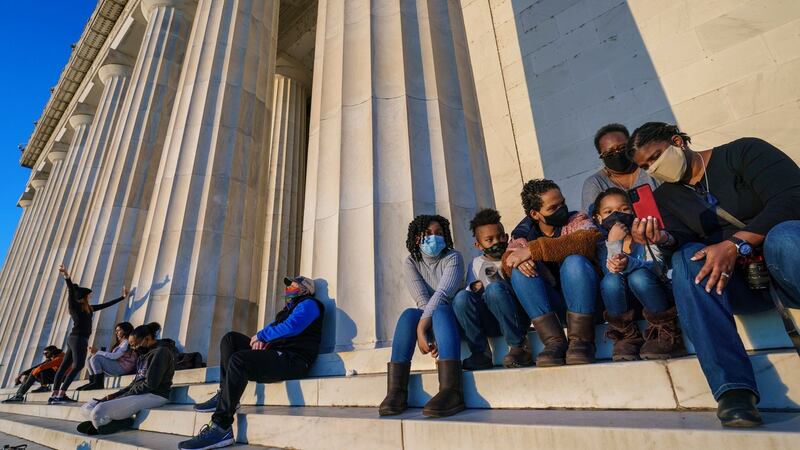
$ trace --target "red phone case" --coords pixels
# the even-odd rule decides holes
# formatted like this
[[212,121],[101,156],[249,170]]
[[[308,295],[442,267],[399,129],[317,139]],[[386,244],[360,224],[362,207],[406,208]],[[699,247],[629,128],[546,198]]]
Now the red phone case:
[[644,184],[631,189],[629,192],[635,214],[640,219],[644,219],[648,217],[655,217],[663,230],[664,226],[664,223],[659,211],[650,184]]

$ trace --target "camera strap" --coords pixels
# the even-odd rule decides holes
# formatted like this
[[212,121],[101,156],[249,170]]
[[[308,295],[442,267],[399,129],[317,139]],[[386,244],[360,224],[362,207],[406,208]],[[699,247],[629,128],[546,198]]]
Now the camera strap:
[[[771,273],[770,275],[769,292],[773,303],[783,322],[784,328],[796,351],[800,357],[800,333],[790,314],[783,303]],[[719,217],[737,228],[742,229],[746,226],[744,223],[718,205],[713,206],[709,204],[707,206],[711,207]]]

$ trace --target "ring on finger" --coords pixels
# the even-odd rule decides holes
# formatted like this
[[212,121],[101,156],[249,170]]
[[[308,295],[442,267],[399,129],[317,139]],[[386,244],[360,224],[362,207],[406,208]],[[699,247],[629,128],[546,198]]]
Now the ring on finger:
[[721,274],[721,278],[722,277],[726,279],[729,279],[731,275],[729,274],[731,273],[726,272],[722,272]]

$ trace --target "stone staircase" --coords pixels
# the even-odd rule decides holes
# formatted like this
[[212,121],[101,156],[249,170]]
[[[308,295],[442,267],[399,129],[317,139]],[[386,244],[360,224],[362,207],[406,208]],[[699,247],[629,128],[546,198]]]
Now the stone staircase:
[[[713,411],[715,404],[695,357],[661,361],[644,361],[624,363],[600,362],[592,365],[549,368],[497,369],[463,374],[467,411],[447,419],[427,419],[418,410],[437,390],[438,384],[432,358],[417,354],[413,362],[409,401],[412,409],[399,417],[379,418],[375,409],[385,394],[385,365],[391,349],[321,354],[308,379],[269,384],[249,383],[235,424],[237,441],[250,443],[237,448],[361,449],[389,449],[582,448],[682,448],[771,449],[800,448],[800,357],[788,349],[780,328],[762,328],[775,318],[768,314],[749,317],[739,325],[756,370],[767,424],[758,430],[722,430]],[[210,414],[193,412],[191,404],[207,399],[217,390],[218,367],[176,372],[170,405],[139,415],[134,430],[100,438],[83,436],[74,431],[76,422],[82,420],[78,405],[47,406],[48,393],[29,395],[25,404],[0,405],[0,432],[53,448],[154,449],[176,448],[177,442],[193,434],[210,419]],[[81,402],[110,393],[131,381],[130,376],[107,380],[106,390],[72,393]],[[599,358],[610,357],[610,343],[602,342],[603,327],[598,327]],[[500,339],[492,339],[497,361],[505,351]],[[533,332],[529,337],[535,349],[541,345]],[[766,332],[746,333],[756,327]],[[764,349],[770,341],[777,349]]]

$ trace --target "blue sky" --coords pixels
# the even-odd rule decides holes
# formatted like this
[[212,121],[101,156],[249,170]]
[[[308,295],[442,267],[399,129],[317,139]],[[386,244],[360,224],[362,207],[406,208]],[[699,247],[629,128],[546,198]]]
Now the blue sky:
[[0,69],[0,88],[2,92],[0,107],[0,217],[0,262],[4,262],[22,210],[15,205],[29,176],[29,169],[19,166],[20,152],[17,145],[26,144],[33,130],[33,122],[38,119],[50,95],[49,89],[57,83],[59,76],[71,53],[70,45],[78,41],[85,25],[96,5],[96,0],[48,0],[43,2],[13,1],[4,2],[0,30],[0,41],[2,45],[3,63]]

